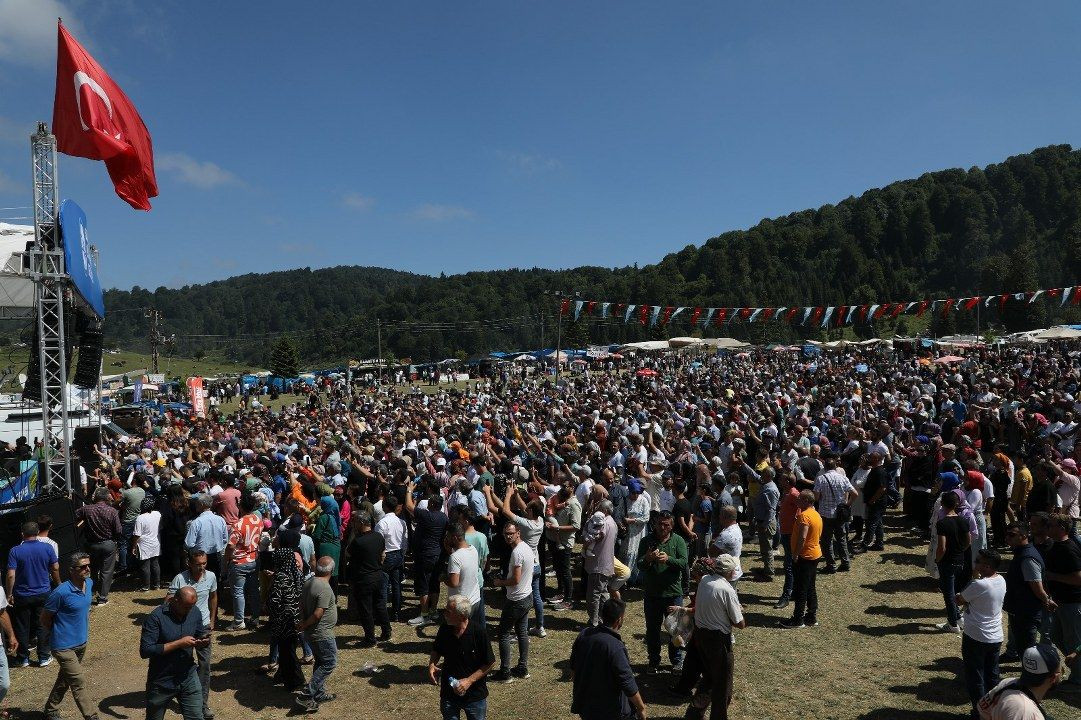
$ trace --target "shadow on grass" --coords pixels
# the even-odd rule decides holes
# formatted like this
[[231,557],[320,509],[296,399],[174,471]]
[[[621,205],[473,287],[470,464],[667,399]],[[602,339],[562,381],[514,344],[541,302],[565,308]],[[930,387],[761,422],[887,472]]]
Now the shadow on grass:
[[377,688],[388,689],[395,685],[415,685],[429,683],[427,664],[423,665],[415,664],[407,668],[401,668],[385,663],[377,664],[378,672],[366,672],[362,669],[353,672],[353,676],[367,679],[370,685]]
[[881,554],[877,564],[885,564],[904,565],[922,568],[924,565],[924,558],[913,553],[895,552],[887,552]]
[[160,597],[133,597],[129,598],[133,604],[146,606],[149,607],[154,608],[164,603],[164,594]]
[[923,576],[919,576],[911,578],[892,578],[884,579],[874,583],[866,583],[861,585],[862,588],[884,594],[906,594],[914,592],[938,592],[937,583],[929,577]]
[[870,626],[863,624],[852,624],[848,626],[849,630],[854,632],[872,637],[883,637],[897,635],[906,635],[927,634],[934,626],[923,623],[910,622],[895,625],[885,626]]
[[889,617],[897,619],[915,619],[926,618],[933,619],[938,618],[943,615],[943,611],[935,609],[917,608],[902,607],[885,605],[877,605],[866,608],[865,613],[869,615],[877,615]]
[[[106,716],[123,720],[130,718],[142,717],[145,713],[146,699],[145,691],[134,691],[104,698],[99,703],[99,711]],[[136,712],[124,714],[119,710],[132,710]],[[25,713],[21,716],[26,718],[31,716]]]
[[958,720],[959,716],[957,712],[950,712],[934,710],[916,711],[906,708],[881,708],[859,716],[859,720],[896,720],[901,717],[907,720]]

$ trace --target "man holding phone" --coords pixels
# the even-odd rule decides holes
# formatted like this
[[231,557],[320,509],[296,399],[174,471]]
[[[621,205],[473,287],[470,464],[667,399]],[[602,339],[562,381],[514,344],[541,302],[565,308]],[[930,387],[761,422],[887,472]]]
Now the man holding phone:
[[197,591],[189,585],[181,588],[164,603],[153,610],[144,621],[141,634],[140,656],[149,661],[146,691],[147,720],[163,720],[167,706],[172,699],[177,699],[184,720],[203,720],[203,694],[192,651],[210,644],[200,612],[192,612],[198,601]]

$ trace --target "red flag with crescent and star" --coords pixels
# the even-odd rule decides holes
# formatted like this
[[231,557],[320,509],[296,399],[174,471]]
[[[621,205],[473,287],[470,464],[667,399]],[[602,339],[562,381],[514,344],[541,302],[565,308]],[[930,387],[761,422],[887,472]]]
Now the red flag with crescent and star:
[[151,137],[133,103],[104,70],[66,30],[61,23],[58,27],[57,71],[53,121],[53,130],[59,151],[68,155],[104,161],[117,195],[135,209],[151,210],[149,199],[158,195]]

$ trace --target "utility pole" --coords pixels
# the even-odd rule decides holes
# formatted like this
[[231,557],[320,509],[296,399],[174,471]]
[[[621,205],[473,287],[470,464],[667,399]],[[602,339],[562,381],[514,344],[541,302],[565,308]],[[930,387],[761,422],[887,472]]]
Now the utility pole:
[[377,364],[378,368],[377,385],[382,386],[383,367],[382,356],[381,333],[381,325],[379,319],[376,317],[377,329]]
[[159,371],[159,353],[158,348],[164,341],[159,329],[160,316],[160,312],[155,309],[146,310],[145,316],[149,322],[149,326],[148,337],[152,352],[152,361],[153,373],[157,374]]

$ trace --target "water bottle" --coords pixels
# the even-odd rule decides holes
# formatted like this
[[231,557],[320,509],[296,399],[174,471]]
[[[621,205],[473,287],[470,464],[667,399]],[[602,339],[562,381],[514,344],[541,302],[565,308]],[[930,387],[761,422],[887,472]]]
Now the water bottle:
[[457,678],[453,677],[448,678],[448,683],[451,689],[456,690],[460,682]]

